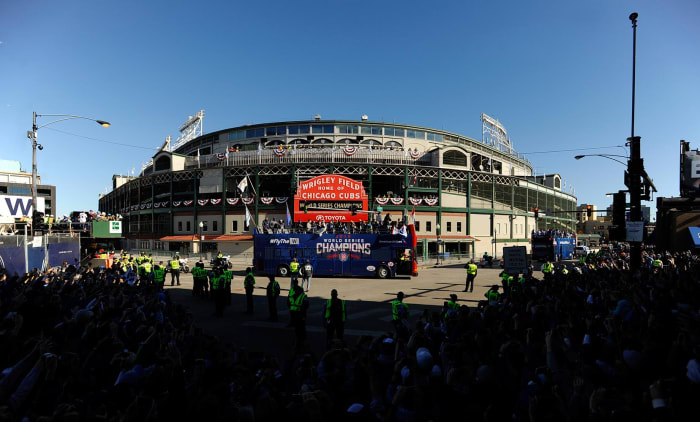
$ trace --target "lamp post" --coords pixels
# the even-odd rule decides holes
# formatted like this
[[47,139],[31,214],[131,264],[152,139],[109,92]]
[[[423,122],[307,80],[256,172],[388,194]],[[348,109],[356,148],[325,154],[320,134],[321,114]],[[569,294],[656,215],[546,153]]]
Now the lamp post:
[[577,161],[585,157],[589,157],[594,156],[605,158],[615,161],[625,166],[628,164],[618,159],[611,157],[619,157],[627,159],[629,158],[626,156],[614,154],[586,154],[584,155],[578,155],[574,157]]
[[[200,241],[201,243],[204,239],[202,232],[203,231],[204,223],[201,221],[200,221],[198,226],[199,226],[200,237]],[[200,248],[201,249],[201,246],[200,244]],[[200,252],[202,251],[200,250]]]
[[440,224],[438,223],[437,222],[436,227],[437,242],[436,245],[436,266],[438,266],[440,262],[439,263],[440,251]]
[[[104,127],[109,127],[111,124],[105,121],[82,116],[63,114],[38,114],[33,111],[33,117],[32,130],[27,132],[27,137],[29,138],[32,145],[32,230],[32,236],[37,229],[35,222],[36,222],[37,210],[38,206],[37,201],[37,170],[36,149],[43,150],[43,146],[37,143],[37,131],[41,128],[61,121],[73,119],[82,119],[94,121]],[[37,117],[60,117],[57,119],[39,126],[37,126]]]

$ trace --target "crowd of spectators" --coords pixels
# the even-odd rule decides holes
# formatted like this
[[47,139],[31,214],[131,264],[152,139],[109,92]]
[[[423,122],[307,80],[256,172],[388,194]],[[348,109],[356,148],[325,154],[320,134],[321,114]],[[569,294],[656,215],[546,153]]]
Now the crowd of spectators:
[[567,231],[559,230],[532,230],[532,237],[545,237],[564,238],[575,237],[575,234]]
[[263,353],[249,352],[211,336],[195,326],[192,314],[171,301],[168,292],[121,283],[113,271],[71,267],[19,277],[0,274],[0,420],[171,420],[318,421],[326,420],[427,421],[481,420],[488,421],[634,421],[697,420],[700,410],[700,259],[689,253],[655,255],[664,264],[629,274],[626,257],[610,251],[577,264],[577,270],[544,280],[531,276],[491,301],[445,313],[424,311],[401,336],[361,337],[348,346],[336,341],[322,357],[303,349],[280,361]]

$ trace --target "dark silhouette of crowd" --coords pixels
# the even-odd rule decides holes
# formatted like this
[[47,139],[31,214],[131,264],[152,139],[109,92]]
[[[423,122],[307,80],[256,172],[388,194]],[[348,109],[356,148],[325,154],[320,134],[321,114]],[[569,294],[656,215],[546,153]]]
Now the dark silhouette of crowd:
[[70,267],[18,277],[0,274],[0,420],[80,421],[85,420],[124,421],[192,420],[289,421],[361,420],[376,421],[646,421],[697,420],[700,409],[700,260],[690,253],[658,254],[653,258],[664,262],[630,275],[625,256],[610,251],[576,264],[576,270],[543,280],[531,276],[517,281],[506,293],[492,294],[479,306],[462,306],[445,312],[424,312],[400,335],[389,333],[379,337],[360,337],[349,346],[336,340],[322,357],[303,349],[282,362],[259,352],[243,350],[207,334],[195,325],[192,314],[152,286],[134,286],[121,282],[114,271]]
[[262,233],[267,234],[282,234],[286,233],[303,234],[321,234],[325,233],[334,234],[391,234],[405,226],[405,219],[398,221],[392,221],[390,214],[385,214],[384,218],[378,218],[371,221],[349,222],[343,222],[339,221],[331,222],[319,222],[315,221],[303,222],[294,222],[290,225],[286,225],[283,220],[265,219],[262,225]]

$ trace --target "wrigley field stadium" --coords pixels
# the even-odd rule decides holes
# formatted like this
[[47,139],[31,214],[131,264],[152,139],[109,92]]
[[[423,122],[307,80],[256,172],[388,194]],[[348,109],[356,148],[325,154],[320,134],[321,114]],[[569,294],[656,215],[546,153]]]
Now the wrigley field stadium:
[[253,256],[253,228],[263,226],[265,219],[287,225],[288,217],[292,222],[335,221],[345,222],[384,219],[415,221],[418,261],[434,259],[436,252],[463,257],[480,257],[485,252],[499,256],[505,246],[525,246],[530,253],[530,233],[534,230],[557,230],[575,232],[576,214],[576,197],[563,191],[559,174],[534,175],[531,163],[515,151],[504,127],[495,119],[482,115],[482,139],[478,140],[447,131],[404,124],[372,122],[365,115],[359,120],[323,120],[319,115],[313,120],[265,123],[241,126],[205,134],[201,131],[204,112],[200,111],[182,124],[180,137],[173,142],[168,138],[157,153],[144,165],[139,175],[113,175],[112,191],[99,197],[99,209],[103,212],[122,215],[124,240],[121,248],[133,250],[178,251],[182,253],[215,252]]

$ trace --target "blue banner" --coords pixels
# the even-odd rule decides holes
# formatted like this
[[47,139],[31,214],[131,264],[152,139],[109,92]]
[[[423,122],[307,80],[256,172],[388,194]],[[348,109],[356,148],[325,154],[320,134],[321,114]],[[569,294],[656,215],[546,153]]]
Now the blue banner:
[[[27,248],[28,267],[30,270],[36,268],[43,271],[51,267],[61,266],[64,261],[71,265],[79,266],[80,254],[80,246],[79,242],[67,242],[59,243],[49,244],[46,251],[43,247]],[[24,247],[12,246],[14,247],[0,247],[0,267],[4,267],[10,274],[25,274],[25,252]]]

